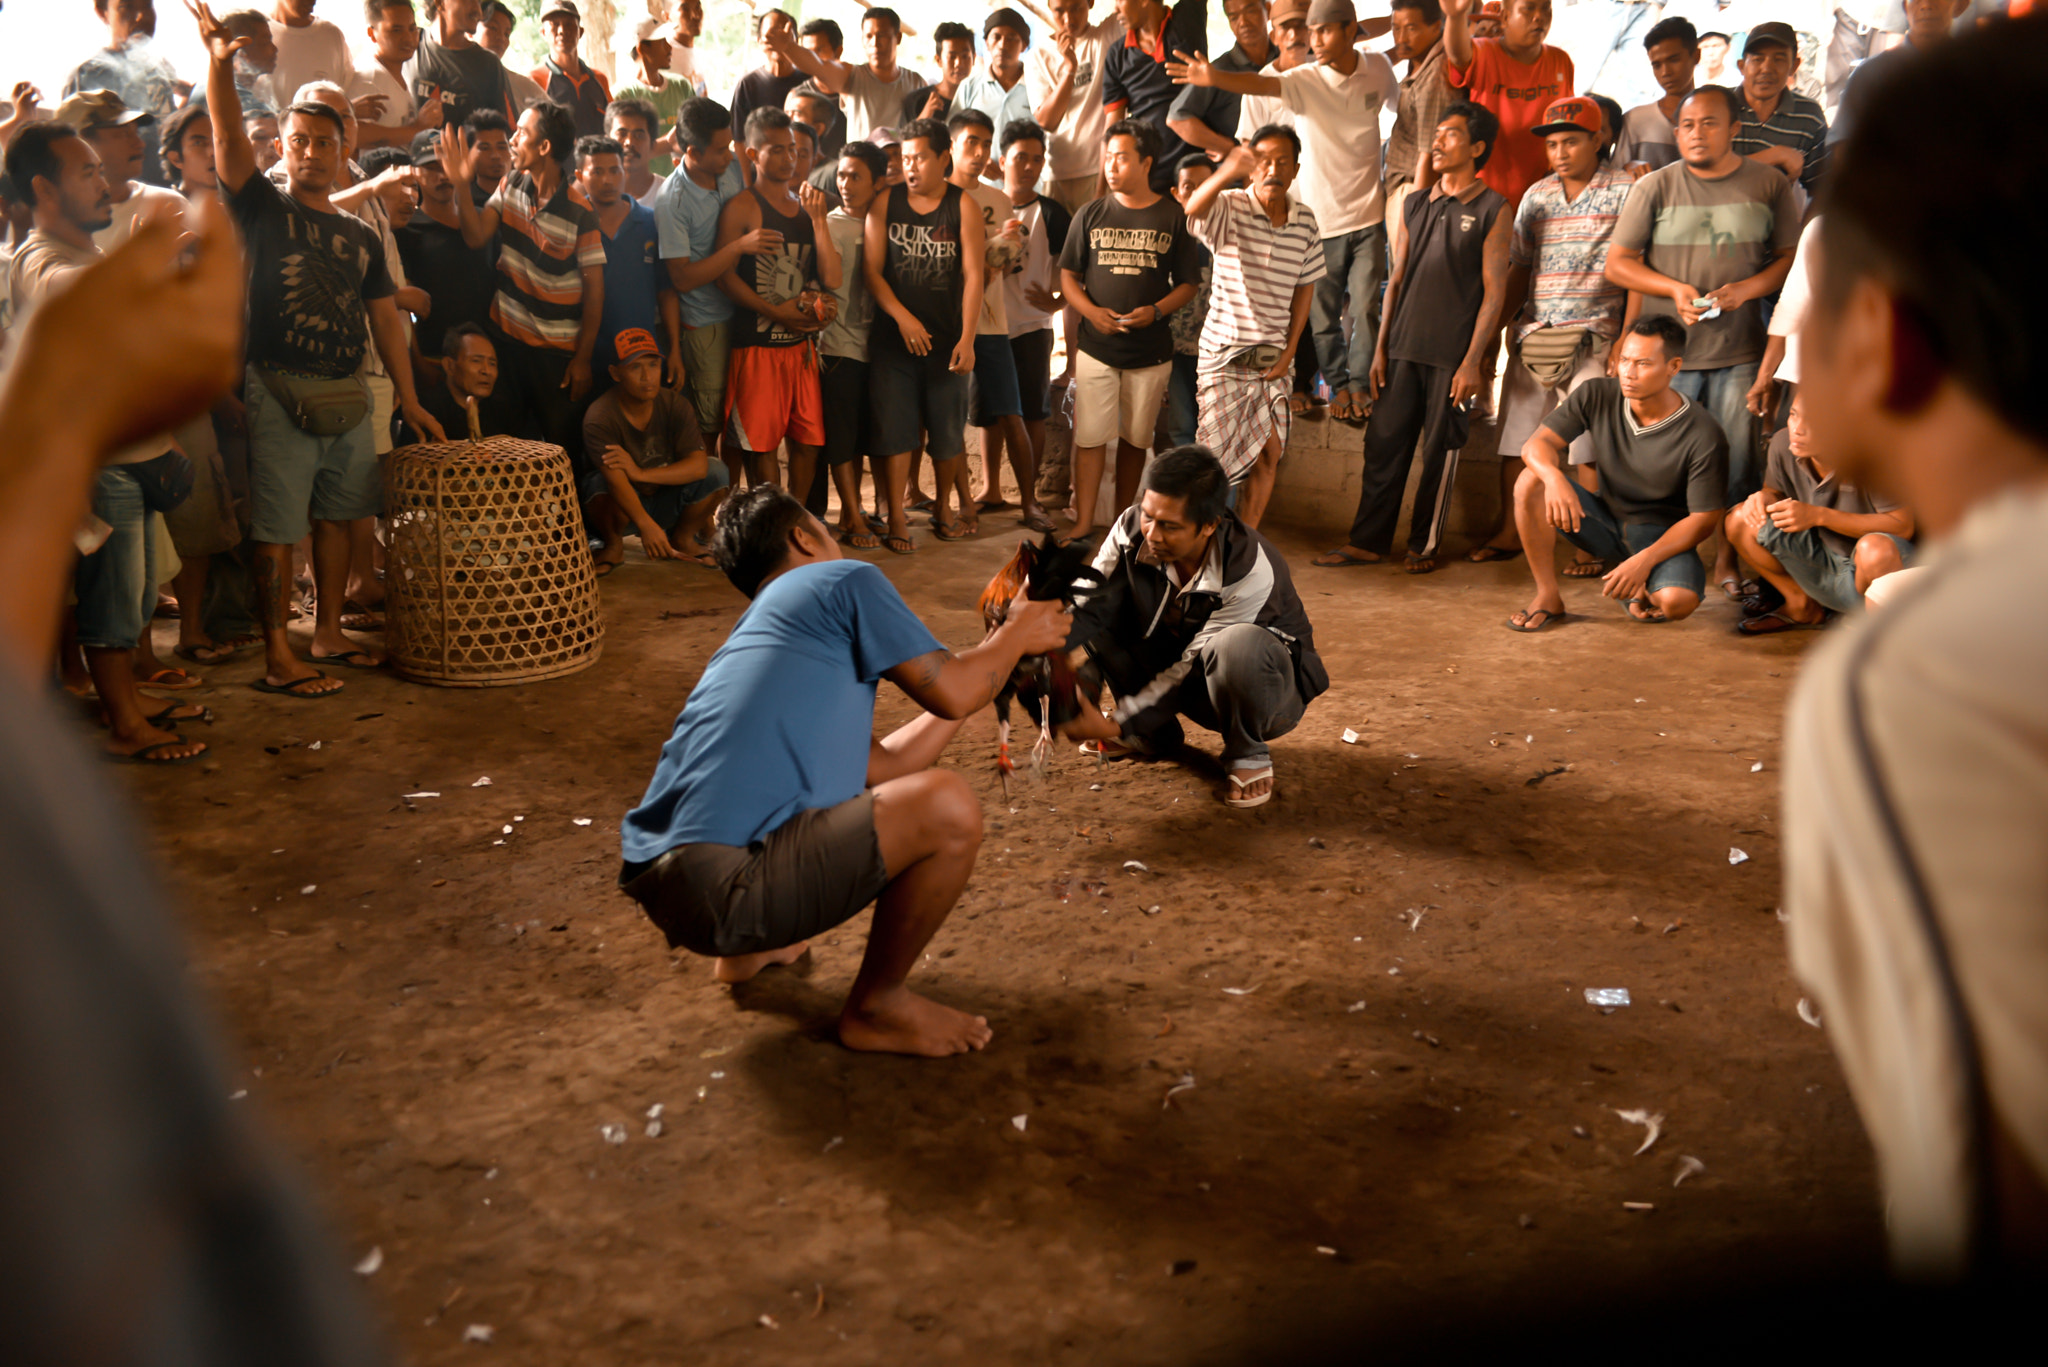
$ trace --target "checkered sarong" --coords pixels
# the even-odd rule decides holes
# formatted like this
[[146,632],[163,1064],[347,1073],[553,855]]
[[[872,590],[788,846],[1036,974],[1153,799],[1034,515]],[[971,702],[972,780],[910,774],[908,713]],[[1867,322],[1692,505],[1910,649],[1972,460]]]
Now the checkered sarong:
[[1264,379],[1260,370],[1248,365],[1226,362],[1221,368],[1200,373],[1197,380],[1198,418],[1197,441],[1215,453],[1232,483],[1243,480],[1256,463],[1269,436],[1276,436],[1283,451],[1289,434],[1291,419],[1290,396],[1292,372],[1278,379]]

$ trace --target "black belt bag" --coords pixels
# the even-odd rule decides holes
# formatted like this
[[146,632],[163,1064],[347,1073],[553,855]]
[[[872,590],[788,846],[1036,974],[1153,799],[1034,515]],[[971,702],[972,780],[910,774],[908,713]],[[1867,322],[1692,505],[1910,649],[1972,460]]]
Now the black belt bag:
[[335,379],[317,379],[286,374],[259,367],[252,367],[258,377],[295,425],[309,434],[320,437],[338,436],[354,429],[364,421],[371,409],[371,398],[367,387],[359,376],[352,375]]
[[145,507],[148,511],[162,513],[172,511],[184,503],[192,493],[195,482],[195,471],[190,459],[180,451],[170,450],[155,458],[123,467],[139,485]]

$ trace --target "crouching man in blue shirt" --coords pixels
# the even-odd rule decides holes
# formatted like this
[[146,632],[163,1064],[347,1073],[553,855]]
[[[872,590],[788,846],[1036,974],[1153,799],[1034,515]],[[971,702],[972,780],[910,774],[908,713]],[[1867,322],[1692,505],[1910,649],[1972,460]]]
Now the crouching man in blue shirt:
[[[675,946],[716,958],[715,977],[734,984],[804,954],[807,940],[876,905],[867,948],[839,1021],[840,1042],[855,1049],[940,1057],[985,1047],[992,1035],[986,1020],[911,993],[904,980],[968,882],[983,834],[980,803],[959,774],[930,767],[966,717],[989,705],[1022,656],[1060,649],[1071,625],[1059,602],[1019,602],[986,641],[955,656],[943,647],[874,565],[841,559],[834,535],[783,489],[764,484],[729,499],[719,518],[712,551],[730,581],[753,601],[688,697],[642,803],[623,820],[621,884]],[[873,733],[877,685],[885,677],[927,712],[882,740]]]

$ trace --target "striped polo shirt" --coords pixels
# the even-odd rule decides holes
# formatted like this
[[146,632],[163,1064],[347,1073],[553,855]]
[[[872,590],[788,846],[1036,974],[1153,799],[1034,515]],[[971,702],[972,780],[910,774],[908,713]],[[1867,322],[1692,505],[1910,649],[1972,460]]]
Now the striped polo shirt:
[[494,323],[514,340],[527,345],[562,350],[574,350],[582,322],[583,269],[603,270],[607,262],[596,212],[570,198],[568,180],[545,206],[538,205],[535,182],[528,173],[515,173],[504,180],[487,205],[501,215],[498,234],[500,283],[490,311]]
[[1258,345],[1285,346],[1295,288],[1322,279],[1327,274],[1320,232],[1314,213],[1303,203],[1289,198],[1286,223],[1276,227],[1246,189],[1224,190],[1206,217],[1188,220],[1192,233],[1213,255],[1207,315],[1200,340],[1199,367],[1204,372],[1220,368],[1230,357]]
[[1566,200],[1560,179],[1554,173],[1535,183],[1523,197],[1514,221],[1510,249],[1511,263],[1530,270],[1531,298],[1521,331],[1544,325],[1562,328],[1583,327],[1610,339],[1618,335],[1627,292],[1605,280],[1604,269],[1615,225],[1635,182],[1625,174],[1603,168],[1596,171],[1575,200]]
[[1803,165],[1798,181],[1811,197],[1815,193],[1829,158],[1828,124],[1821,104],[1788,87],[1768,120],[1759,120],[1740,89],[1734,93],[1738,114],[1732,150],[1739,155],[1752,156],[1770,147],[1787,147],[1802,153]]

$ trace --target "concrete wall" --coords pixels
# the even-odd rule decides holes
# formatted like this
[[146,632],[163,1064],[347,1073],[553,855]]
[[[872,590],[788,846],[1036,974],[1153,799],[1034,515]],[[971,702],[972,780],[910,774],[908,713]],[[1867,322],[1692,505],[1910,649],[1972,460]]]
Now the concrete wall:
[[[1328,419],[1312,420],[1295,418],[1267,519],[1341,544],[1356,511],[1361,478],[1364,428]],[[1471,440],[1461,454],[1446,531],[1446,549],[1456,553],[1491,533],[1500,509],[1495,424],[1475,422]],[[1411,469],[1396,539],[1396,550],[1406,546],[1406,528],[1420,474],[1419,460]]]

